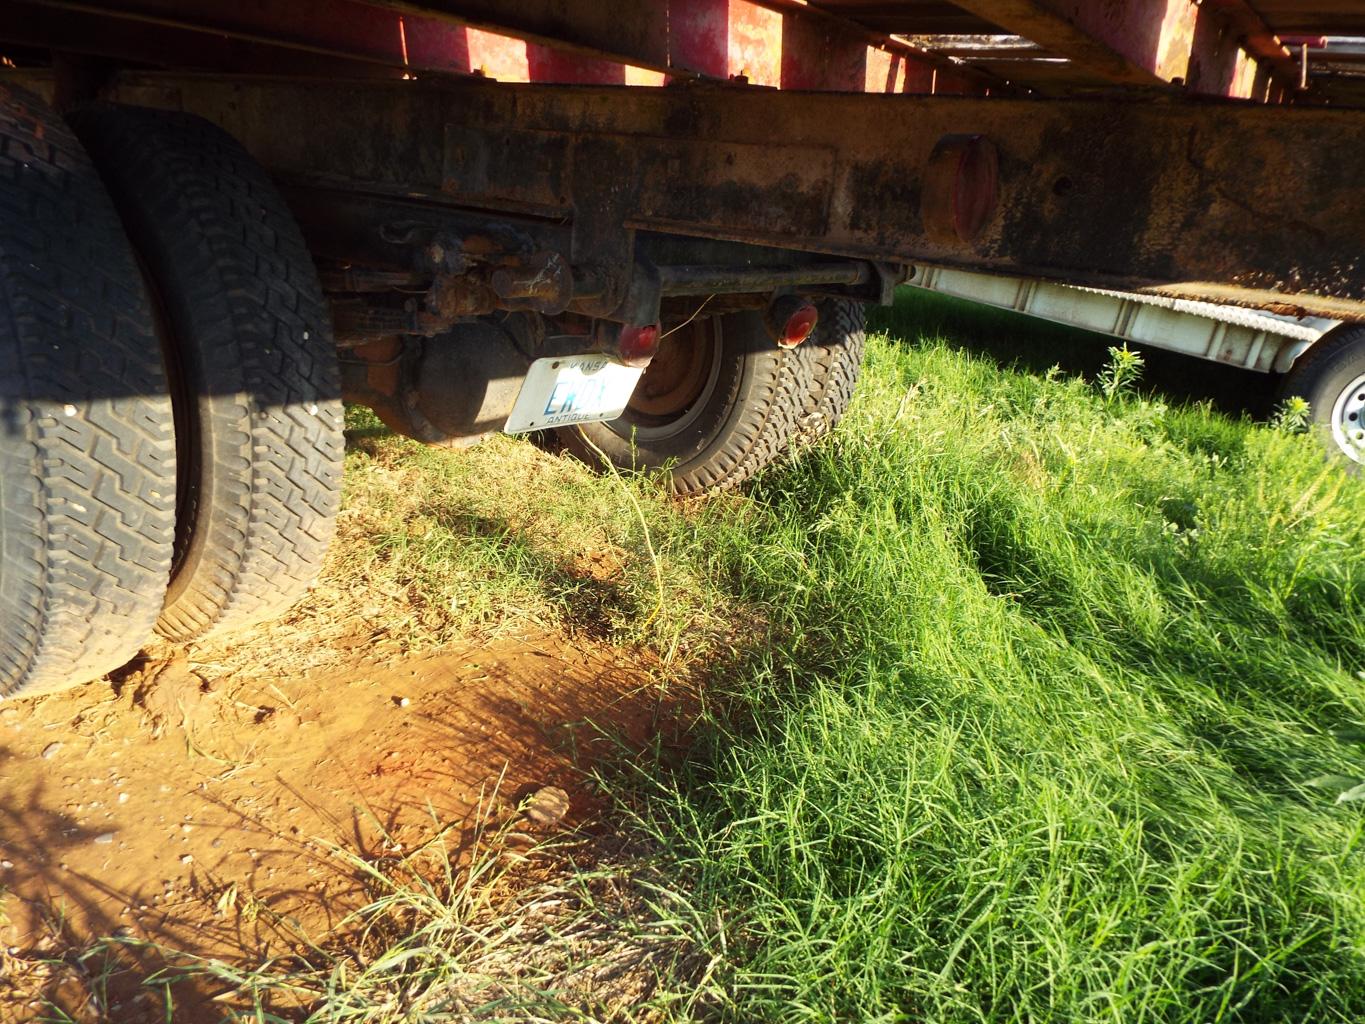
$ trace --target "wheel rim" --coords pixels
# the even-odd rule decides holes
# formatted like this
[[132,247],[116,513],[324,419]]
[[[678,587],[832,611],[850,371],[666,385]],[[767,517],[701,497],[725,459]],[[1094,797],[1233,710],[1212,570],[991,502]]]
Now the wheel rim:
[[722,342],[720,316],[687,325],[667,335],[640,381],[624,414],[609,426],[622,437],[633,436],[643,441],[653,441],[675,436],[692,425],[707,405],[715,390],[719,377]]
[[1338,447],[1350,458],[1359,463],[1365,463],[1365,373],[1357,378],[1338,395],[1333,407],[1330,421],[1333,437]]

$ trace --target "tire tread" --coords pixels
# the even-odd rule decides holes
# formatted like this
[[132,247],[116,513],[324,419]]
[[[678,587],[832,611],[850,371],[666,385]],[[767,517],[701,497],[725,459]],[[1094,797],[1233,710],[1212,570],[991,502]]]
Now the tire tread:
[[175,462],[170,398],[145,288],[116,213],[88,156],[62,121],[35,96],[0,85],[0,420],[0,645],[0,694],[47,692],[97,677],[127,661],[150,635],[164,595],[174,535]]
[[188,548],[157,627],[164,636],[183,641],[242,628],[281,614],[297,601],[316,578],[332,536],[340,495],[343,446],[339,374],[326,305],[312,260],[293,217],[266,173],[229,134],[197,116],[127,107],[95,106],[76,114],[76,128],[98,159],[134,238],[158,281],[198,415],[200,490],[194,500]]

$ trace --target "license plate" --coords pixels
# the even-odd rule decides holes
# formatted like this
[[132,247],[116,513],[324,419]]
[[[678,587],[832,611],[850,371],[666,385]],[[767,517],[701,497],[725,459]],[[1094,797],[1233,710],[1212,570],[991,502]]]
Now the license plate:
[[582,423],[615,419],[623,413],[643,370],[631,367],[599,354],[540,358],[532,362],[504,428],[506,433],[518,433]]

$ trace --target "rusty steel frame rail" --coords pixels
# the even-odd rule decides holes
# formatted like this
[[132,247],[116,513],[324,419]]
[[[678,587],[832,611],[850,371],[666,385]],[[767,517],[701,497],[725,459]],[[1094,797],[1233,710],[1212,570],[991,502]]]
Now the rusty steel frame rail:
[[602,276],[609,297],[625,293],[635,229],[759,244],[879,261],[932,263],[1124,289],[1157,288],[1172,294],[1349,319],[1365,319],[1365,214],[1358,183],[1365,180],[1365,111],[1272,107],[1217,101],[1022,100],[800,93],[695,85],[650,90],[481,83],[317,82],[149,75],[126,77],[113,92],[122,101],[193,110],[225,126],[274,171],[304,181],[533,216],[571,225],[570,261]]

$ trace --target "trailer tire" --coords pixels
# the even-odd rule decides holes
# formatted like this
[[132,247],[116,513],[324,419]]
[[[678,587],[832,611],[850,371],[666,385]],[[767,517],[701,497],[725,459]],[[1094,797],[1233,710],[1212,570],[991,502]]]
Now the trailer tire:
[[[768,336],[759,313],[739,312],[680,326],[647,370],[626,413],[617,420],[561,428],[556,432],[564,448],[589,464],[601,465],[603,458],[616,468],[666,472],[673,493],[683,496],[736,487],[779,457],[798,433],[804,380],[793,350],[779,349]],[[676,378],[686,385],[680,389],[667,386]]]
[[29,94],[0,84],[0,695],[42,693],[96,678],[128,660],[151,634],[168,576],[174,533],[175,458],[171,402],[149,303],[128,241],[91,160],[57,115]]
[[172,578],[157,630],[170,639],[185,641],[244,627],[284,613],[315,580],[334,530],[340,495],[343,444],[339,370],[325,301],[311,257],[288,208],[265,172],[228,133],[193,115],[99,104],[73,113],[72,123],[102,171],[151,282],[177,388],[181,508]]
[[863,303],[851,299],[827,298],[817,303],[820,318],[811,337],[793,351],[800,366],[796,375],[805,382],[801,393],[802,407],[799,422],[801,440],[808,443],[817,441],[831,432],[848,408],[858,379],[866,343],[866,312]]
[[1281,398],[1298,397],[1306,400],[1310,408],[1310,418],[1331,454],[1343,454],[1357,464],[1365,463],[1365,325],[1342,324],[1324,335],[1296,360],[1281,384]]

